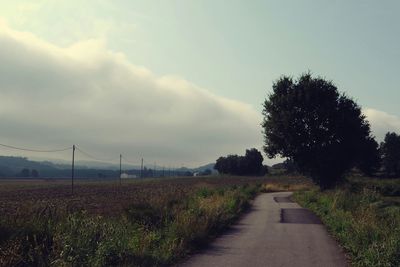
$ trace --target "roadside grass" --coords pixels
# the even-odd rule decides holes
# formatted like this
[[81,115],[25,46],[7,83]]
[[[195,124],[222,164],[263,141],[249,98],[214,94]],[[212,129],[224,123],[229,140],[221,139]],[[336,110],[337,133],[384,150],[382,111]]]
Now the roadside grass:
[[305,190],[296,192],[294,195],[295,200],[305,207],[315,212],[347,252],[354,266],[400,266],[400,205],[399,198],[395,193],[399,185],[399,181],[370,179],[366,178],[362,179],[356,179],[352,178],[349,183],[340,188],[334,190],[321,192],[317,190]]
[[351,190],[357,192],[365,188],[375,191],[383,196],[388,197],[400,197],[400,179],[384,179],[372,178],[358,177],[354,176],[349,178],[349,185],[351,186]]
[[84,209],[71,211],[67,208],[61,207],[47,203],[40,205],[36,203],[27,204],[17,212],[9,216],[2,215],[0,219],[0,266],[108,266],[112,265],[127,266],[162,266],[171,264],[182,258],[195,249],[203,245],[234,222],[242,212],[248,208],[251,201],[261,189],[261,183],[252,185],[226,186],[215,188],[202,187],[181,195],[168,194],[162,195],[155,201],[142,200],[134,202],[127,206],[121,216],[106,216],[89,214]]
[[290,183],[269,183],[263,184],[261,191],[265,193],[272,192],[290,191],[292,192],[308,190],[317,188],[314,186],[316,185],[312,185],[311,182],[294,184]]

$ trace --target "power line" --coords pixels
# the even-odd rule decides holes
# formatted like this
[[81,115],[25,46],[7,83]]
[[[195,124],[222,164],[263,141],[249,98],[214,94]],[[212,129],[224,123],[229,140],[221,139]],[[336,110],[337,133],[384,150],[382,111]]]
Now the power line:
[[92,155],[87,152],[83,151],[83,150],[76,146],[75,145],[76,150],[80,152],[87,157],[95,161],[104,162],[112,162],[120,158],[118,157],[120,156],[110,159],[101,159]]
[[[41,150],[43,149],[33,149],[4,144],[0,144],[0,146],[3,147],[16,150],[33,152],[44,153],[48,153],[61,152],[71,150],[76,150],[92,160],[105,163],[109,163],[113,162],[113,163],[118,160],[122,161],[122,160],[126,163],[131,164],[135,166],[140,165],[138,162],[132,161],[121,155],[117,157],[113,158],[108,158],[106,159],[97,157],[87,152],[75,145],[73,146],[63,148],[55,149]],[[144,164],[144,160],[142,158],[141,163],[141,171],[143,171]],[[154,171],[156,171],[156,165],[154,165]]]
[[0,144],[0,146],[12,149],[24,151],[35,152],[43,153],[60,152],[70,150],[72,149],[72,147],[62,148],[60,149],[44,150],[33,149],[25,148],[18,147],[4,144]]

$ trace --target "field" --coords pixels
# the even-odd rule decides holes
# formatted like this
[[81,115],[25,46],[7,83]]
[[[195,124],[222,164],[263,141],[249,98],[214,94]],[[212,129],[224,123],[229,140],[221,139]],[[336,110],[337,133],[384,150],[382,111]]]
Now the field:
[[302,186],[309,181],[300,177],[273,176],[269,177],[229,177],[185,178],[124,181],[121,187],[116,181],[79,181],[72,196],[69,180],[21,180],[17,181],[5,180],[0,181],[0,266],[102,266],[107,265],[140,266],[167,265],[173,264],[206,243],[236,220],[241,213],[250,205],[252,199],[259,191],[291,189]]
[[395,179],[389,180],[365,178],[366,177],[350,177],[349,182],[341,187],[331,191],[321,192],[317,190],[305,191],[300,191],[295,193],[295,198],[299,203],[315,212],[322,220],[332,234],[339,242],[347,252],[354,266],[400,266],[400,181]]
[[400,182],[396,180],[386,180],[361,177],[350,177],[346,184],[334,190],[321,192],[311,185],[308,179],[296,176],[273,175],[266,177],[225,177],[125,180],[120,187],[118,181],[99,181],[81,180],[76,183],[74,196],[71,192],[70,180],[0,180],[0,266],[100,266],[109,265],[132,266],[164,266],[176,263],[206,244],[235,221],[251,205],[251,201],[258,192],[278,191],[287,190],[296,191],[295,198],[303,206],[311,209],[321,218],[328,229],[344,248],[351,259],[353,266],[400,266]]

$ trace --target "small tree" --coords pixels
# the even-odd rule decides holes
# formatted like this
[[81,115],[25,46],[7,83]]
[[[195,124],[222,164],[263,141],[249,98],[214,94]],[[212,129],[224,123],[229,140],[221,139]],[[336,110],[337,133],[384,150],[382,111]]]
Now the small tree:
[[21,174],[20,172],[21,177],[29,177],[30,176],[30,172],[29,169],[25,168],[23,170],[22,168]]
[[201,174],[205,176],[211,175],[212,173],[213,172],[209,169],[205,169],[207,170],[204,170]]
[[400,136],[393,132],[393,133],[388,132],[385,137],[384,141],[381,145],[381,150],[383,161],[383,166],[387,175],[392,176],[400,176]]
[[36,169],[32,169],[31,172],[31,176],[35,178],[38,178],[39,177],[39,173]]
[[264,150],[271,159],[278,155],[293,160],[301,173],[308,175],[323,189],[332,187],[342,180],[344,173],[355,165],[360,156],[360,152],[365,140],[370,138],[370,127],[358,105],[344,94],[340,94],[334,84],[321,78],[313,78],[310,73],[302,75],[296,82],[291,77],[284,76],[273,84],[273,91],[265,101],[263,111],[264,119],[262,123],[265,143]]

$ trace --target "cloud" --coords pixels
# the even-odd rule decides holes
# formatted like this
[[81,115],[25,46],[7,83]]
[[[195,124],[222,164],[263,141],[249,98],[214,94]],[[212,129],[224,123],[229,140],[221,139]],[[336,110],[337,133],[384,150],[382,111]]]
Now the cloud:
[[370,108],[367,108],[363,110],[363,111],[371,125],[371,128],[373,133],[376,137],[379,142],[383,140],[386,133],[390,131],[391,132],[395,132],[400,133],[400,118],[394,115],[389,114],[383,111],[378,110]]
[[15,145],[39,147],[57,147],[65,145],[77,144],[97,155],[107,157],[122,153],[136,160],[143,156],[148,160],[162,164],[184,164],[193,165],[214,161],[218,156],[230,153],[244,153],[245,148],[262,146],[262,138],[260,124],[262,116],[247,104],[218,96],[179,77],[173,76],[157,77],[149,69],[131,64],[123,54],[108,50],[104,42],[96,40],[86,40],[67,47],[60,47],[45,41],[27,32],[15,31],[2,22],[0,28],[0,119],[2,126],[0,137],[1,142],[8,142]]

